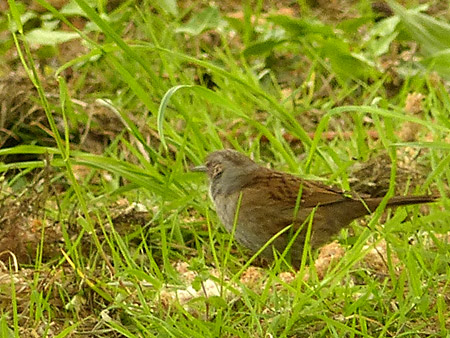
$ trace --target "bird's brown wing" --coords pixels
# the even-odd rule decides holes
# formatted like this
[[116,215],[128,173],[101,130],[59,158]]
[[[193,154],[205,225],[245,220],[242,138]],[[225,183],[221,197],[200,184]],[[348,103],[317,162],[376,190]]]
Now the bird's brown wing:
[[[239,219],[242,224],[246,224],[245,239],[252,236],[250,244],[259,247],[265,243],[274,235],[289,225],[294,224],[294,231],[302,227],[298,238],[293,247],[297,255],[302,249],[304,236],[306,232],[305,222],[314,211],[314,231],[311,245],[317,246],[327,241],[330,237],[355,218],[361,216],[364,212],[354,211],[360,207],[363,211],[363,204],[339,190],[314,181],[304,180],[295,176],[268,170],[260,173],[247,182],[250,182],[242,187],[242,198]],[[286,232],[274,244],[279,250],[283,249],[289,238]],[[297,210],[296,205],[299,193],[301,197],[299,208]],[[354,204],[358,207],[349,208],[349,204]],[[335,207],[334,204],[341,205],[341,207]],[[312,210],[319,205],[318,210]]]
[[342,201],[349,198],[344,192],[338,189],[328,186],[316,181],[304,180],[296,176],[269,170],[267,170],[250,182],[258,185],[267,186],[269,189],[269,199],[276,204],[281,201],[288,207],[294,208],[299,194],[301,194],[300,208],[313,208],[320,204],[321,205],[326,205]]

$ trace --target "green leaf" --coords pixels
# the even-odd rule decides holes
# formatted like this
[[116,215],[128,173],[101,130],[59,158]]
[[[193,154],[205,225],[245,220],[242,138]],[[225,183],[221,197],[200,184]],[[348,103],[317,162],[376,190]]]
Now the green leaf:
[[305,19],[298,19],[282,15],[275,15],[273,16],[269,16],[268,21],[272,22],[280,26],[286,30],[286,31],[294,36],[301,36],[309,34],[319,34],[325,36],[333,36],[335,35],[331,26],[325,24],[317,20]]
[[321,53],[324,58],[328,58],[334,72],[344,79],[351,78],[367,78],[374,69],[371,64],[360,56],[350,52],[350,47],[344,41],[337,39],[327,39],[324,43]]
[[394,33],[396,30],[400,21],[399,17],[394,16],[394,17],[387,18],[379,22],[370,30],[369,35],[372,36],[388,36]]
[[[23,28],[22,19],[18,8],[16,5],[15,1],[11,0],[8,0],[10,11],[12,18],[10,22],[10,30],[15,31],[19,31],[19,33],[23,33]],[[12,26],[15,24],[15,27]],[[31,15],[33,14],[28,14]]]
[[222,297],[216,296],[209,296],[206,301],[211,305],[215,307],[216,308],[226,309],[228,308],[228,304]]
[[399,33],[397,28],[400,21],[398,17],[394,16],[380,21],[369,31],[369,35],[370,39],[367,44],[367,47],[371,50],[373,55],[378,56],[382,55],[388,52],[391,42],[397,37]]
[[194,36],[198,35],[207,30],[218,28],[221,22],[221,18],[219,10],[215,7],[210,7],[197,14],[194,14],[190,20],[185,24],[181,26],[174,31],[177,33],[186,33]]
[[159,6],[164,10],[174,16],[177,16],[178,14],[178,9],[177,5],[176,0],[162,0],[158,1]]
[[257,42],[250,45],[243,52],[244,56],[259,55],[270,53],[277,45],[281,44],[287,40],[279,40],[271,39],[261,42]]
[[450,24],[436,19],[428,15],[420,13],[416,10],[407,10],[393,1],[389,0],[387,1],[395,13],[401,20],[405,27],[406,32],[416,41],[421,45],[423,52],[428,55],[450,48]]
[[373,22],[373,18],[370,16],[363,16],[365,17],[351,18],[353,19],[344,20],[337,24],[336,28],[340,29],[350,34],[354,34],[357,29],[363,25],[369,23]]
[[[78,16],[87,17],[86,13],[85,13],[79,5],[73,0],[70,1],[70,2],[65,5],[61,8],[60,13],[63,14],[67,16]],[[93,8],[95,8],[97,4],[97,0],[87,0],[86,3],[87,3]]]
[[[235,114],[239,114],[239,107],[234,103],[225,97],[207,88],[201,86],[191,85],[179,85],[171,88],[166,92],[162,99],[158,110],[157,117],[157,127],[161,142],[164,148],[167,149],[167,145],[164,134],[164,118],[166,109],[169,102],[172,96],[178,91],[182,89],[188,89],[192,91],[205,99],[210,102],[225,109],[232,110]],[[245,115],[241,117],[246,118]]]
[[437,72],[442,76],[448,79],[450,79],[450,49],[448,49],[438,52],[423,60],[421,62],[427,69],[431,69],[436,71]]
[[14,332],[13,330],[8,327],[8,323],[6,319],[7,315],[6,314],[2,314],[2,315],[0,318],[0,337],[11,338],[15,337]]
[[89,167],[106,170],[115,174],[123,177],[139,186],[147,189],[151,192],[168,200],[171,200],[177,198],[177,194],[171,188],[166,185],[161,176],[156,169],[152,172],[151,172],[133,164],[104,156],[76,152],[72,161],[75,164],[85,165]]
[[164,118],[166,109],[171,97],[179,90],[185,88],[189,88],[194,87],[191,85],[181,85],[170,88],[163,97],[159,106],[157,116],[157,127],[161,142],[162,146],[167,150],[167,145],[164,134]]
[[28,43],[43,45],[55,45],[75,39],[81,37],[78,33],[62,31],[52,31],[46,30],[39,28],[40,29],[35,29],[25,34],[25,37]]

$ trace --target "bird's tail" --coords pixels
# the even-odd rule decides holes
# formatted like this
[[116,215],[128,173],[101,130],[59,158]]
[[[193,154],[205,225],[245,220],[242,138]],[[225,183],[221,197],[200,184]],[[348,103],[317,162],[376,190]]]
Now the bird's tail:
[[[439,198],[439,196],[431,195],[422,195],[420,196],[396,196],[389,199],[387,203],[386,207],[392,207],[406,205],[416,204],[429,203],[433,202]],[[376,209],[383,199],[384,198],[373,198],[365,199],[365,202],[370,211],[372,212]]]

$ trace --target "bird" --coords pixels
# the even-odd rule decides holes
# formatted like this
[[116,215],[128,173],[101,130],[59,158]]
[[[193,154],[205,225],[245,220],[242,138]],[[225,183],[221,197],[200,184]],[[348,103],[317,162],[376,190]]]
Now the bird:
[[[309,225],[311,227],[309,241],[311,249],[316,249],[325,244],[343,228],[347,226],[354,220],[369,214],[375,210],[382,201],[383,197],[360,197],[355,193],[347,192],[326,185],[314,180],[307,180],[291,174],[270,169],[258,164],[240,152],[230,149],[213,151],[206,158],[204,165],[193,167],[192,171],[206,173],[209,179],[209,194],[215,206],[217,215],[227,231],[233,234],[238,243],[256,253],[271,240],[271,243],[259,254],[271,262],[274,258],[274,249],[280,253],[285,251],[291,265],[300,267],[302,256]],[[407,205],[434,202],[439,196],[421,195],[419,196],[395,196],[388,199],[386,208]]]

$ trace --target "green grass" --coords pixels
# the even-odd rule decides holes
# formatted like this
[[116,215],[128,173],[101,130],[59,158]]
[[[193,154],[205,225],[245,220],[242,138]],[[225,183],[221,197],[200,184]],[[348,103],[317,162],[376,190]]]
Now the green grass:
[[[170,337],[430,337],[446,337],[449,333],[449,257],[450,101],[446,72],[440,72],[446,51],[445,40],[417,52],[417,59],[407,62],[397,56],[398,65],[388,71],[381,71],[382,58],[390,55],[383,42],[407,48],[421,27],[431,34],[447,34],[447,26],[420,14],[405,13],[403,8],[394,8],[400,19],[388,26],[375,22],[368,4],[363,0],[353,8],[360,18],[343,18],[339,23],[319,23],[309,16],[300,20],[280,15],[266,16],[261,2],[244,6],[242,21],[227,16],[227,9],[207,8],[198,2],[185,9],[167,1],[160,4],[125,2],[115,9],[106,10],[106,3],[98,2],[94,11],[84,0],[75,0],[87,24],[80,30],[72,25],[73,16],[40,0],[48,15],[38,14],[43,26],[64,22],[71,32],[79,33],[78,55],[55,66],[40,57],[46,52],[57,58],[61,41],[46,40],[34,46],[31,31],[23,20],[30,11],[19,2],[10,0],[9,28],[23,68],[37,90],[31,97],[43,110],[47,137],[0,149],[2,180],[2,211],[32,201],[35,208],[20,222],[33,224],[37,240],[31,251],[31,260],[15,271],[12,263],[0,271],[0,337],[24,337],[36,332],[43,337]],[[392,162],[386,188],[389,194],[422,194],[430,191],[439,192],[443,198],[425,210],[418,207],[399,208],[384,217],[380,210],[366,219],[367,227],[356,222],[337,236],[346,253],[322,272],[315,263],[317,252],[307,252],[306,266],[287,275],[280,261],[257,271],[253,282],[244,282],[253,258],[224,231],[208,199],[206,178],[188,169],[202,162],[208,152],[227,147],[235,148],[272,167],[307,177],[323,179],[344,189],[350,189],[352,165],[388,154]],[[96,135],[108,131],[101,154],[89,149],[89,143],[78,144],[76,138],[87,129]],[[403,111],[408,94],[416,92],[424,95],[421,112],[416,115]],[[385,245],[382,269],[370,265],[374,247]],[[413,141],[401,139],[401,130],[414,122],[418,127]],[[56,250],[49,246],[52,230],[58,232]],[[403,177],[396,167],[407,167],[412,176]],[[366,39],[354,35],[355,28],[362,29]],[[31,160],[14,160],[17,155],[33,156]],[[72,40],[72,33],[57,35]]]

